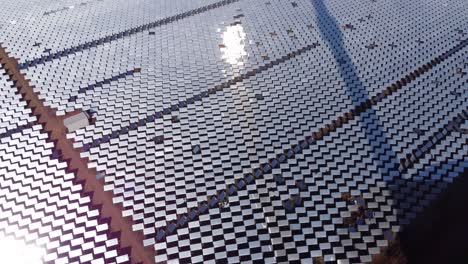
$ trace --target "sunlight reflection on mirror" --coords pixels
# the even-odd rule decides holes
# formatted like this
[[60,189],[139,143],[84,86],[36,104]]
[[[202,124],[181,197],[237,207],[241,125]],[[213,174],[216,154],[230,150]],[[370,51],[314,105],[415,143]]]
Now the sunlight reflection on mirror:
[[43,263],[42,259],[45,253],[45,249],[38,247],[34,245],[27,245],[24,241],[20,240],[10,237],[6,237],[0,232],[0,263],[6,263],[29,264],[36,264]]
[[222,57],[228,63],[235,67],[242,67],[243,63],[242,58],[246,55],[245,46],[245,39],[246,35],[243,28],[241,24],[236,25],[228,26],[222,34],[223,46],[221,47]]

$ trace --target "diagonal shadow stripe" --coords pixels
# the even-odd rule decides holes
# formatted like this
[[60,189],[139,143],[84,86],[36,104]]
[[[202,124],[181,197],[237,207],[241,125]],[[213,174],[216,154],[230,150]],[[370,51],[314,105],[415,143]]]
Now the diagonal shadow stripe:
[[144,31],[162,26],[199,14],[224,6],[241,1],[239,0],[224,0],[208,5],[204,6],[188,11],[172,16],[129,29],[93,40],[81,44],[73,47],[63,49],[63,50],[39,57],[35,59],[18,64],[18,68],[22,70],[39,65],[77,53],[86,50],[128,37]]
[[[434,133],[425,141],[407,153],[408,153],[406,158],[400,160],[400,165],[396,167],[394,165],[392,169],[396,171],[395,175],[391,179],[386,182],[388,186],[394,186],[390,189],[398,189],[394,187],[404,184],[405,182],[401,180],[401,176],[420,161],[423,158],[435,147],[451,133],[455,131],[460,131],[459,127],[468,119],[468,109],[466,109],[452,118],[438,131]],[[292,195],[289,200],[285,201],[285,203],[289,203],[288,206],[289,211],[293,211],[295,207],[301,207],[302,203],[296,202],[299,196],[295,195]],[[315,182],[303,182],[301,188],[308,189],[314,185],[315,185]],[[324,204],[324,201],[314,201],[318,204]],[[309,200],[310,197],[299,197],[305,199]],[[286,186],[289,192],[289,187],[285,184],[280,184]]]
[[[375,105],[396,91],[407,85],[421,75],[427,73],[435,66],[441,63],[452,55],[468,45],[468,39],[465,39],[451,49],[415,70],[406,75],[399,80],[395,81],[392,85],[387,87],[381,92],[362,103],[358,105],[352,110],[344,114],[335,120],[307,136],[296,145],[292,145],[291,148],[283,150],[283,153],[278,154],[276,159],[272,159],[267,163],[262,164],[251,173],[247,173],[241,178],[237,179],[235,184],[226,185],[225,190],[218,192],[218,194],[207,198],[207,200],[202,202],[196,207],[188,208],[186,213],[179,215],[176,221],[171,221],[167,223],[166,227],[160,227],[156,233],[156,241],[161,242],[169,235],[174,234],[178,228],[182,228],[186,226],[188,222],[196,219],[201,215],[207,214],[209,209],[220,207],[222,203],[230,196],[235,196],[239,190],[245,190],[247,185],[254,184],[257,178],[261,178],[266,174],[271,173],[274,168],[278,168],[296,155],[301,153],[317,141],[322,139],[326,135],[347,123],[363,113],[371,109]],[[452,120],[446,128],[446,133],[453,131],[455,126],[466,119],[466,113],[464,112]],[[418,160],[423,156],[417,156]]]
[[[408,199],[396,194],[404,190],[406,194],[408,185],[415,189],[415,194],[420,200],[418,189],[414,186],[419,186],[414,179],[403,179],[405,173],[411,168],[415,166],[441,142],[454,132],[463,132],[459,127],[468,119],[468,109],[465,109],[445,123],[443,127],[433,134],[421,144],[410,150],[407,158],[401,160],[402,165],[392,169],[392,178],[386,181],[387,189],[393,193],[394,201],[391,205],[391,209],[386,212],[398,211],[398,215],[402,215],[406,207],[403,205],[408,202]],[[328,206],[326,200],[322,199],[315,199],[311,196],[301,194],[306,193],[312,193],[318,184],[335,184],[339,178],[341,184],[346,184],[346,181],[353,181],[355,177],[346,179],[340,176],[333,175],[333,179],[327,179],[322,175],[315,175],[311,181],[305,181],[305,177],[300,180],[302,186],[297,186],[302,193],[295,195],[291,195],[289,199],[282,202],[287,212],[295,212],[299,214],[306,204],[313,204],[314,208],[325,208]],[[336,223],[336,229],[326,231],[328,236],[340,235],[339,229],[346,229],[351,233],[357,232],[359,226],[365,225],[377,227],[381,221],[385,221],[386,217],[380,218],[374,218],[374,208],[367,207],[366,202],[361,196],[345,198],[342,193],[342,200],[352,204],[357,204],[359,209],[351,213],[351,216],[343,218],[343,223]],[[385,240],[394,240],[394,236],[389,228],[383,235]],[[290,186],[276,181],[276,185],[282,186],[287,188],[283,191],[290,192]],[[442,184],[446,181],[443,177],[435,182]],[[355,239],[361,243],[366,243],[360,238]],[[368,221],[372,219],[376,219],[376,224]],[[303,228],[310,228],[310,225],[304,224]],[[399,219],[400,226],[406,223]],[[420,203],[423,208],[429,205]],[[435,193],[424,193],[429,196]],[[343,207],[344,210],[348,211],[347,207]],[[325,173],[330,177],[331,173]]]
[[118,130],[113,131],[111,134],[106,135],[99,139],[94,140],[91,144],[83,144],[83,150],[87,152],[90,148],[99,146],[102,143],[107,143],[111,139],[116,138],[127,133],[132,130],[136,130],[139,126],[143,126],[158,119],[162,119],[164,115],[169,115],[173,112],[192,104],[220,91],[233,85],[248,79],[275,66],[283,63],[301,54],[311,50],[321,45],[317,43],[313,43],[291,52],[277,59],[270,61],[264,65],[240,75],[228,81],[218,85],[183,101],[180,101],[173,105],[146,117]]
[[[75,6],[65,6],[67,7],[64,7],[48,11],[44,12],[43,15],[43,16],[47,16],[58,13],[63,12],[69,10],[71,10],[75,8]],[[81,7],[86,6],[94,2],[101,2],[104,0],[92,0],[88,1],[85,1],[80,3],[76,5],[76,7]]]
[[[84,94],[88,91],[91,91],[97,88],[102,87],[107,84],[117,81],[121,79],[127,78],[128,76],[132,76],[136,73],[140,72],[141,70],[140,68],[137,68],[130,70],[113,76],[109,78],[104,79],[95,83],[89,85],[85,87],[83,87],[78,90],[78,94]],[[78,99],[78,95],[73,96],[69,97],[68,102],[74,102]]]

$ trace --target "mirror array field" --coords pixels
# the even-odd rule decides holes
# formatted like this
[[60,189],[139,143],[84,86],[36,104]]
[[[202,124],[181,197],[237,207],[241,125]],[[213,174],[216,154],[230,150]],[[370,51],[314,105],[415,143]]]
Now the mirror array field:
[[[0,20],[0,43],[18,62],[18,69],[25,74],[45,105],[56,109],[59,116],[77,110],[88,111],[96,119],[93,124],[67,135],[90,168],[95,168],[125,217],[132,218],[133,230],[144,232],[144,246],[155,248],[155,262],[179,261],[187,263],[222,262],[252,262],[285,263],[298,260],[308,263],[322,260],[343,263],[369,262],[377,254],[445,188],[468,168],[467,124],[468,110],[468,2],[461,0],[446,1],[404,0],[381,1],[297,0],[151,1],[147,0],[29,1],[2,1],[3,16]],[[0,68],[0,92],[4,95],[0,116],[0,160],[0,238],[11,236],[25,243],[47,248],[41,260],[62,263],[98,261],[129,262],[127,252],[115,249],[117,241],[89,202],[89,197],[65,170],[66,164],[57,160],[52,152],[54,142],[49,142],[4,70]],[[349,116],[347,121],[329,130],[330,124]],[[65,208],[63,213],[51,213],[52,208]],[[388,94],[386,87],[398,87]],[[361,105],[365,108],[358,113],[354,110]],[[71,197],[65,201],[54,197]]]

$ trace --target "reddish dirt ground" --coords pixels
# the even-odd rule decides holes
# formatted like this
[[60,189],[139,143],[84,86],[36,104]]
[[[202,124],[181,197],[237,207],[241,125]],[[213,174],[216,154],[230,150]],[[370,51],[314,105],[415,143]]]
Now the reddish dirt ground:
[[26,104],[32,111],[33,115],[37,117],[38,121],[43,127],[43,131],[49,135],[49,140],[55,143],[55,150],[61,151],[61,161],[66,161],[68,165],[68,171],[75,174],[75,180],[83,185],[84,193],[92,193],[92,204],[100,207],[100,215],[101,219],[110,219],[110,223],[111,231],[120,233],[119,241],[121,248],[131,248],[131,263],[154,263],[154,259],[155,253],[152,247],[143,247],[144,234],[140,231],[132,231],[132,219],[122,216],[122,208],[115,205],[112,201],[113,196],[111,192],[105,192],[103,187],[104,181],[96,179],[97,171],[87,167],[88,160],[80,157],[80,150],[73,147],[73,142],[66,138],[66,128],[63,124],[63,119],[80,112],[80,110],[68,113],[64,116],[57,116],[54,109],[47,107],[30,86],[29,81],[17,68],[17,61],[8,55],[4,48],[0,46],[0,61],[18,90]]

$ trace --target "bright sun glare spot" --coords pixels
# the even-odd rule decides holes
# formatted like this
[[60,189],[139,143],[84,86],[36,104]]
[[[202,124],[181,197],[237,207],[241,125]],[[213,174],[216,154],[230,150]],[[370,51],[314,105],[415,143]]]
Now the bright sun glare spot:
[[28,264],[38,264],[43,263],[42,258],[45,253],[45,249],[38,247],[34,245],[28,245],[24,242],[10,237],[6,237],[0,234],[0,263],[5,263]]
[[222,33],[223,45],[221,48],[223,54],[222,58],[226,61],[233,66],[243,66],[242,57],[246,55],[245,47],[245,43],[244,43],[246,35],[243,29],[242,25],[238,25],[228,26],[224,32]]

